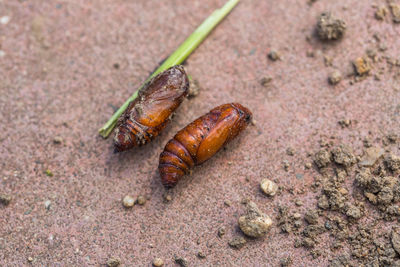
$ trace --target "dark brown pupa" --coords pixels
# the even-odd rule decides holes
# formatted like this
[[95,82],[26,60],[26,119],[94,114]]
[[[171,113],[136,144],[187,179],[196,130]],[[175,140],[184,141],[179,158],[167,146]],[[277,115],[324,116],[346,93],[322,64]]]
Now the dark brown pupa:
[[183,66],[179,65],[170,68],[156,76],[151,80],[140,90],[137,98],[131,102],[126,110],[121,116],[118,121],[114,140],[115,152],[119,152],[127,150],[134,147],[143,145],[154,139],[166,126],[170,120],[173,113],[179,106],[187,95],[189,87],[189,81]]
[[248,109],[237,103],[231,103],[218,106],[205,115],[197,119],[178,132],[166,145],[160,156],[159,163],[159,171],[163,185],[168,188],[174,187],[181,178],[190,171],[191,168],[204,162],[210,158],[215,154],[227,143],[238,135],[249,124],[252,119],[252,114]]

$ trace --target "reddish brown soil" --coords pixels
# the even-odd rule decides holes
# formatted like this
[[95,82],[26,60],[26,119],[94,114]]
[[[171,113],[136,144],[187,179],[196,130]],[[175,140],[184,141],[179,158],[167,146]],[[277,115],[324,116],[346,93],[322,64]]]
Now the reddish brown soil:
[[[13,198],[9,206],[0,206],[0,266],[28,266],[28,257],[32,257],[34,266],[99,266],[112,256],[119,257],[124,266],[149,266],[155,257],[163,258],[167,266],[174,266],[174,255],[186,258],[191,266],[277,266],[281,258],[292,256],[294,266],[325,266],[338,252],[327,252],[314,261],[306,250],[293,248],[294,237],[281,235],[276,227],[263,239],[248,242],[244,248],[236,250],[229,247],[228,241],[239,234],[237,220],[244,208],[240,203],[243,198],[254,200],[262,211],[275,218],[278,204],[293,205],[294,199],[301,199],[305,205],[297,209],[302,212],[315,206],[315,194],[307,190],[317,172],[304,170],[304,164],[311,161],[306,154],[317,151],[321,137],[335,136],[335,142],[345,142],[361,148],[365,136],[375,140],[393,132],[400,132],[400,94],[399,67],[388,65],[385,60],[373,64],[372,75],[352,85],[348,77],[351,61],[365,55],[366,48],[378,48],[375,33],[388,48],[377,55],[399,58],[400,25],[393,24],[389,15],[384,21],[375,20],[372,1],[343,0],[335,1],[317,1],[311,7],[306,1],[276,0],[261,1],[243,0],[233,12],[209,37],[187,61],[187,72],[198,81],[202,89],[197,97],[183,103],[171,124],[162,135],[149,145],[123,154],[113,154],[112,139],[104,140],[96,134],[98,129],[155,68],[160,60],[168,56],[214,9],[223,5],[224,0],[185,0],[163,1],[147,0],[83,1],[4,1],[0,2],[0,16],[11,16],[7,25],[0,24],[0,48],[5,54],[0,60],[0,151],[1,173],[0,193],[11,194]],[[171,203],[163,203],[163,189],[157,171],[158,157],[164,145],[179,129],[217,105],[232,101],[239,102],[251,109],[258,123],[208,162],[200,166],[174,189]],[[328,9],[347,21],[347,32],[342,40],[333,44],[323,43],[314,38],[313,31],[318,15]],[[264,178],[276,179],[281,186],[307,189],[304,195],[292,195],[286,192],[272,199],[267,198],[259,191],[259,182]],[[149,200],[145,204],[126,211],[120,203],[125,194],[148,196]],[[344,80],[336,86],[329,85],[327,78],[336,67],[344,74]],[[282,59],[274,62],[266,57],[271,48],[279,51]],[[342,119],[356,121],[348,128],[342,128],[337,122]],[[266,88],[261,85],[260,81],[265,75],[274,78]],[[324,54],[333,58],[333,67],[324,66]],[[217,234],[219,227],[225,227],[227,233],[220,239]],[[285,154],[288,147],[295,149],[294,158]],[[63,137],[63,144],[53,144],[55,136]],[[283,168],[283,160],[289,161],[288,173]],[[199,251],[207,255],[204,260],[196,256]],[[55,175],[50,177],[44,173],[47,168]],[[52,201],[49,210],[44,207],[47,200]],[[382,68],[379,81],[373,77]],[[223,204],[226,200],[233,202],[229,208]],[[310,51],[314,51],[314,57],[305,56]]]

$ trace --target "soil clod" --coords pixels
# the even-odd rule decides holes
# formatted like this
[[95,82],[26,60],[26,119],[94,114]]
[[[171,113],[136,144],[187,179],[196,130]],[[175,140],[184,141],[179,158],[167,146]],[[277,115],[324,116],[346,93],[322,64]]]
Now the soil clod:
[[329,12],[325,12],[327,13],[322,13],[319,18],[318,21],[316,28],[317,33],[318,37],[322,40],[337,40],[342,38],[346,30],[346,25],[345,21],[342,20],[337,18]]
[[108,267],[115,267],[119,266],[121,262],[119,258],[115,257],[110,257],[112,258],[108,259],[107,263],[106,263]]
[[241,237],[234,237],[233,239],[228,242],[229,246],[236,249],[240,249],[240,248],[244,247],[244,246],[247,242],[245,238]]
[[272,224],[272,221],[270,217],[259,210],[255,203],[250,201],[247,205],[247,209],[246,214],[240,217],[238,221],[240,229],[242,230],[245,235],[252,237],[260,237],[265,235],[269,230]]

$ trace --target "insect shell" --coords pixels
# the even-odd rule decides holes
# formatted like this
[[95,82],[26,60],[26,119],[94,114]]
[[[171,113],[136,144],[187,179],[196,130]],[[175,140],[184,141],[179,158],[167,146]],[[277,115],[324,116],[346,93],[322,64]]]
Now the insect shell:
[[166,145],[159,159],[159,171],[163,185],[167,188],[174,187],[180,179],[192,169],[196,165],[203,163],[215,154],[227,143],[238,135],[251,122],[252,114],[248,109],[237,103],[231,103],[218,106],[205,115],[197,119],[178,132]]
[[189,81],[183,66],[179,65],[170,68],[159,74],[150,81],[140,90],[137,98],[131,102],[126,110],[121,116],[118,121],[114,141],[115,152],[125,151],[134,147],[143,145],[154,139],[166,126],[174,112],[179,106],[187,95],[189,87]]

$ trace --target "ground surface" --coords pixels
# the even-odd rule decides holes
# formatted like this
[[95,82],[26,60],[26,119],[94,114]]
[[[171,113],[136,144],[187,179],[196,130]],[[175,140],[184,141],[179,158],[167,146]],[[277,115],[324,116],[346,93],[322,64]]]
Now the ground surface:
[[[360,148],[365,137],[380,138],[389,133],[400,132],[400,90],[399,67],[388,65],[385,59],[373,64],[372,75],[351,85],[352,77],[347,77],[336,87],[328,85],[327,76],[336,68],[345,75],[352,71],[350,61],[364,55],[367,48],[378,48],[377,36],[388,49],[378,54],[399,59],[400,25],[393,24],[389,16],[383,21],[375,20],[373,3],[384,4],[384,0],[372,1],[343,0],[335,1],[320,0],[310,6],[306,0],[243,0],[233,12],[209,37],[187,61],[186,70],[199,82],[202,89],[197,97],[183,103],[173,121],[160,138],[145,147],[120,154],[112,154],[112,139],[102,140],[96,131],[141,83],[163,58],[175,49],[214,9],[223,5],[223,0],[182,0],[160,1],[151,0],[81,1],[13,1],[1,0],[0,16],[10,16],[10,22],[0,25],[0,122],[0,191],[13,197],[9,206],[0,206],[0,266],[28,266],[28,258],[32,256],[32,266],[100,266],[111,256],[119,257],[124,266],[149,266],[155,257],[163,258],[167,266],[174,266],[174,255],[186,258],[191,266],[278,266],[280,259],[291,254],[294,266],[325,266],[338,252],[329,252],[314,260],[304,249],[293,247],[294,237],[281,235],[276,227],[263,239],[250,241],[241,251],[230,248],[227,243],[232,237],[241,235],[236,219],[243,213],[242,198],[248,198],[256,202],[261,210],[275,218],[278,204],[291,204],[298,198],[305,204],[299,210],[315,206],[314,193],[307,191],[317,171],[304,169],[304,164],[312,160],[306,154],[318,151],[320,138],[335,136],[334,142],[349,142]],[[164,204],[163,197],[164,191],[156,170],[161,149],[177,130],[217,105],[233,101],[240,102],[252,110],[257,123],[207,163],[199,167],[173,190],[173,201]],[[313,34],[317,16],[326,9],[332,11],[347,22],[348,30],[342,41],[333,44],[321,43]],[[281,187],[306,188],[306,193],[300,196],[285,192],[271,199],[262,195],[258,186],[262,178],[276,179]],[[121,204],[121,199],[125,194],[144,195],[150,199],[145,204],[126,211]],[[272,49],[279,50],[283,57],[274,63],[265,56]],[[343,118],[354,120],[352,127],[343,129],[337,123]],[[263,87],[259,81],[264,77],[274,78],[269,86]],[[333,57],[333,66],[324,66],[324,56]],[[219,239],[216,231],[222,226],[226,228],[226,235]],[[295,156],[290,158],[285,152],[288,147],[294,148]],[[62,145],[52,143],[55,136],[63,137]],[[288,173],[283,168],[283,160],[290,162]],[[196,256],[199,251],[207,255],[204,260]],[[48,169],[54,172],[52,178],[43,172]],[[49,209],[45,209],[45,201],[52,201]],[[224,201],[231,201],[231,207],[224,205]],[[374,78],[374,74],[379,74],[380,80]]]

